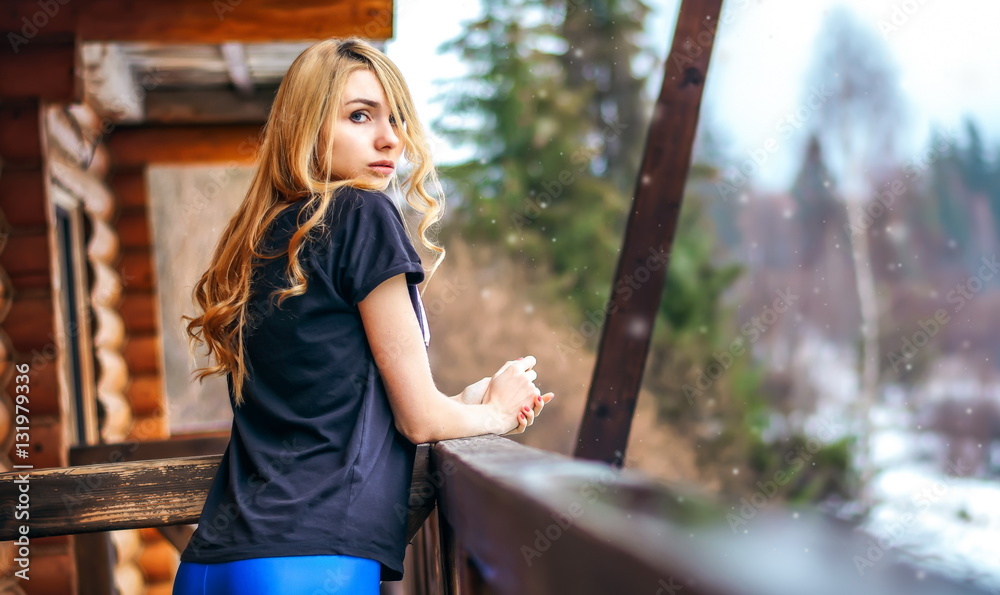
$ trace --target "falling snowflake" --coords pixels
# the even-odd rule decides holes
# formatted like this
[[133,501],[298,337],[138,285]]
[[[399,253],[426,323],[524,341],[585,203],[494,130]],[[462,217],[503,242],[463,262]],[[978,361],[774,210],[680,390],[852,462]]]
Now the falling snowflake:
[[630,320],[627,329],[627,334],[633,338],[642,338],[646,333],[649,327],[648,322],[642,318],[637,317]]

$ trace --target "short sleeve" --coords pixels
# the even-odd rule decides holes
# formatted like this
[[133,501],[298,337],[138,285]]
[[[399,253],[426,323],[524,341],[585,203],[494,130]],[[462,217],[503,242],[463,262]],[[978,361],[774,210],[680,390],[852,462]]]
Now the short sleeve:
[[337,198],[333,211],[338,219],[331,241],[330,276],[338,292],[348,304],[355,306],[380,284],[391,277],[404,273],[409,284],[417,285],[424,280],[424,271],[419,257],[406,233],[400,213],[390,198],[384,193],[359,189],[352,189]]

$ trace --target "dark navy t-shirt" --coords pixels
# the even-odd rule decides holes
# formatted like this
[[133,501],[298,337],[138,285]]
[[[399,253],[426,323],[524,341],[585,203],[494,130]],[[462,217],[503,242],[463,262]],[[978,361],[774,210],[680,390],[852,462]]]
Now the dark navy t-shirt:
[[[180,557],[184,562],[213,563],[261,557],[342,554],[380,561],[382,581],[397,581],[402,578],[407,512],[415,446],[396,430],[385,389],[365,335],[357,304],[387,278],[403,273],[426,343],[430,342],[425,313],[416,287],[425,277],[420,260],[406,234],[399,211],[385,193],[348,187],[341,190],[327,213],[328,231],[305,245],[298,256],[309,281],[305,294],[288,298],[279,306],[270,291],[287,286],[283,278],[288,255],[266,261],[254,271],[248,328],[245,333],[247,375],[243,405],[234,409],[231,438],[211,487],[197,529]],[[264,253],[273,254],[286,247],[303,206],[301,201],[280,214],[265,237]],[[232,375],[227,376],[233,406]]]

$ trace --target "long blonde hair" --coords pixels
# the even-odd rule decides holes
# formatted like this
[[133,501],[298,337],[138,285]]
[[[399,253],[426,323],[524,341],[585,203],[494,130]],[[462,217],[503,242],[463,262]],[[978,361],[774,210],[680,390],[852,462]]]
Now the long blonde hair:
[[[403,185],[406,202],[423,215],[418,228],[420,242],[437,255],[427,278],[428,282],[445,256],[445,249],[427,238],[428,229],[443,216],[444,198],[423,129],[415,111],[410,92],[399,70],[382,52],[356,35],[345,39],[328,39],[311,46],[296,58],[281,82],[263,132],[251,185],[244,199],[221,236],[208,267],[195,286],[191,295],[203,313],[194,317],[185,316],[190,355],[194,359],[193,342],[204,343],[217,364],[196,369],[193,374],[200,382],[205,376],[231,373],[236,407],[244,402],[242,390],[246,374],[244,355],[244,330],[248,322],[253,258],[276,258],[287,252],[289,263],[285,273],[290,286],[277,292],[279,307],[286,298],[306,292],[307,279],[299,261],[300,248],[314,228],[321,234],[325,216],[340,188],[347,186],[378,190],[361,178],[331,179],[330,153],[322,143],[334,141],[336,129],[326,142],[328,127],[334,120],[350,73],[366,68],[377,77],[386,95],[393,118],[402,125],[395,127],[404,147],[403,157],[414,166]],[[286,249],[272,256],[257,252],[271,223],[284,210],[303,200],[302,212],[312,214],[294,233]],[[432,183],[440,200],[426,192],[425,181]],[[393,187],[400,191],[394,176]]]

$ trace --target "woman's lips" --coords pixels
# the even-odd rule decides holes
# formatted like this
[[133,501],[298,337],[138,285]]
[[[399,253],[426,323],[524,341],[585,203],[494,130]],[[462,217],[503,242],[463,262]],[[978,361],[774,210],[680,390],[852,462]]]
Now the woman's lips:
[[374,170],[379,173],[383,175],[389,176],[394,172],[394,168],[388,166],[380,165],[370,165],[369,168]]

